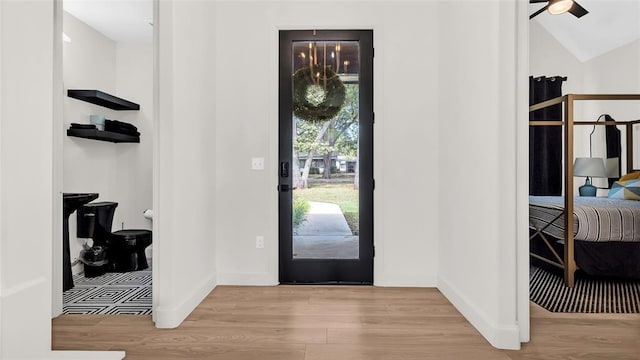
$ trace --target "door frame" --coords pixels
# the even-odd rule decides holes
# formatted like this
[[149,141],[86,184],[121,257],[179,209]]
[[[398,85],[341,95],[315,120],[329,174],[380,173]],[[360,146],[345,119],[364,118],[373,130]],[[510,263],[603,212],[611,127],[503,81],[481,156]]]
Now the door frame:
[[[369,160],[359,163],[359,208],[360,223],[371,224],[359,230],[359,259],[301,259],[284,261],[292,258],[292,210],[290,205],[283,205],[291,202],[291,191],[279,191],[282,184],[292,190],[291,175],[284,179],[278,169],[278,249],[279,254],[278,275],[280,283],[344,283],[373,284],[374,263],[374,215],[373,211],[374,195],[373,165],[374,161],[373,133],[374,113],[373,65],[374,49],[373,29],[337,29],[310,30],[280,29],[278,36],[278,67],[279,71],[278,112],[278,166],[284,161],[291,162],[291,100],[292,95],[291,82],[291,42],[296,41],[313,41],[317,35],[319,41],[358,41],[360,45],[360,61],[361,75],[359,81],[361,91],[359,100],[360,106],[359,120],[360,156]],[[296,272],[300,277],[284,276]],[[287,144],[280,143],[283,136],[287,139]],[[331,264],[333,273],[326,267]]]
[[515,157],[516,161],[515,169],[516,189],[516,279],[516,315],[521,342],[529,342],[530,338],[529,267],[530,262],[529,249],[529,221],[528,217],[529,199],[529,126],[528,122],[529,110],[529,95],[528,78],[530,71],[530,51],[529,34],[530,24],[528,3],[518,1],[515,5],[515,27],[517,32],[514,36],[516,41],[515,49],[516,55],[515,73],[516,77],[515,82],[516,93],[515,108],[515,118],[517,119],[515,127],[516,151]]
[[[62,194],[63,190],[63,141],[64,137],[63,124],[63,103],[64,99],[63,92],[63,42],[60,36],[53,39],[53,97],[52,101],[53,107],[53,113],[52,150],[51,154],[52,158],[52,235],[51,254],[52,260],[51,277],[52,288],[51,317],[54,318],[62,314],[63,308],[63,276],[62,272],[63,262],[63,228],[62,224],[63,212]],[[56,34],[63,34],[63,1],[54,1],[53,5],[54,9],[53,16],[54,30]]]
[[[60,316],[63,310],[62,248],[63,228],[61,220],[63,216],[62,198],[63,188],[63,160],[64,156],[63,145],[65,139],[63,104],[64,100],[63,71],[63,42],[61,37],[54,37],[53,46],[53,114],[52,118],[53,124],[52,155],[52,212],[51,277],[51,319]],[[153,122],[154,126],[153,135],[154,140],[153,153],[153,171],[152,175],[153,185],[153,206],[157,222],[158,212],[156,208],[158,192],[156,185],[159,179],[157,154],[159,145],[159,127],[157,123],[157,115],[159,111],[159,86],[159,70],[157,65],[159,56],[158,48],[159,38],[159,11],[158,0],[153,0],[153,56]],[[155,323],[158,289],[163,281],[157,275],[161,262],[158,251],[159,245],[152,246],[152,256],[154,264],[152,271],[152,319]],[[54,0],[53,5],[53,26],[56,33],[62,34],[64,26],[64,17],[63,0]],[[156,225],[152,224],[152,231],[157,234]]]

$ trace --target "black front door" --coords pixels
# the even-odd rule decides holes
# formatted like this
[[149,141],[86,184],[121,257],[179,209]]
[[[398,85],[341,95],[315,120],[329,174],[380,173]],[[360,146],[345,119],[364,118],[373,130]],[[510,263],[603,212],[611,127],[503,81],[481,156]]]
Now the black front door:
[[279,114],[279,227],[280,283],[318,283],[373,284],[373,118],[373,32],[369,30],[346,30],[342,31],[280,31]]

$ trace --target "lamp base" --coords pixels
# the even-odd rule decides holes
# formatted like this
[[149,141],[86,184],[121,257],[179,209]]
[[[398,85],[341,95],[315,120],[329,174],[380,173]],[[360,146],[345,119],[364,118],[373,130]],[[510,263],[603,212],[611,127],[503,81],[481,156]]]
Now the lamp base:
[[597,188],[595,186],[591,185],[591,182],[589,178],[587,178],[584,185],[579,187],[579,192],[580,196],[591,197],[595,197],[597,192]]

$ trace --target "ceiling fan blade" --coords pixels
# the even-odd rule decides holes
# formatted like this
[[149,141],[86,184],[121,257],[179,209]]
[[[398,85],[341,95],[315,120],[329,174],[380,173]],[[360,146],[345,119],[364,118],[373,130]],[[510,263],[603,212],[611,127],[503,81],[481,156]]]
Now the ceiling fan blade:
[[529,19],[531,19],[538,15],[546,10],[547,10],[548,6],[549,5],[545,6],[537,11],[531,15],[530,15]]
[[572,6],[568,11],[569,12],[578,18],[579,18],[589,13],[588,12],[588,11],[576,2],[574,1],[573,5]]
[[548,2],[548,0],[529,0],[530,5],[531,4],[535,3],[539,3]]

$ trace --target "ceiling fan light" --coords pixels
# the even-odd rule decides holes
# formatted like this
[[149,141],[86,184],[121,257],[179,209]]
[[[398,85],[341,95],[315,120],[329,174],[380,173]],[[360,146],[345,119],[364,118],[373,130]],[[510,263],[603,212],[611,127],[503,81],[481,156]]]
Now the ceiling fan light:
[[548,8],[548,12],[551,14],[555,15],[564,13],[568,11],[573,6],[574,2],[573,0],[550,0],[549,3]]

